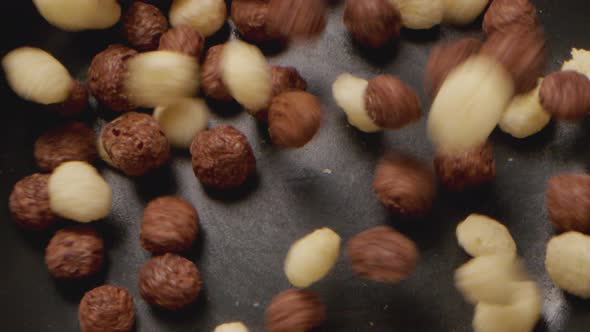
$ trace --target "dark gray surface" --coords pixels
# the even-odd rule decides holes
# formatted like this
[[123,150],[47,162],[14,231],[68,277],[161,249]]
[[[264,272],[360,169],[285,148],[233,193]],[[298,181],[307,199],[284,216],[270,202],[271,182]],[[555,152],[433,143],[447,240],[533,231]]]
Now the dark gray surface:
[[[271,58],[271,62],[296,66],[309,83],[309,90],[321,98],[325,120],[318,136],[302,150],[286,151],[271,146],[264,129],[246,114],[216,107],[226,115],[213,117],[212,123],[232,123],[248,136],[257,157],[259,176],[243,194],[230,198],[205,192],[193,176],[188,153],[177,152],[173,162],[158,172],[134,180],[101,165],[102,172],[115,191],[112,216],[95,224],[106,238],[109,258],[101,277],[82,283],[59,283],[47,274],[42,253],[53,230],[37,233],[22,232],[9,219],[6,200],[16,180],[37,171],[32,158],[33,139],[59,119],[38,111],[39,107],[17,99],[0,79],[2,110],[0,149],[0,246],[2,261],[0,272],[0,331],[77,331],[77,303],[85,291],[104,282],[127,287],[135,298],[138,331],[211,331],[216,324],[230,320],[243,320],[254,331],[262,331],[264,309],[273,295],[290,286],[282,271],[282,262],[291,242],[320,226],[331,227],[345,239],[368,227],[380,224],[394,225],[417,242],[423,255],[416,271],[408,281],[392,285],[364,281],[354,277],[343,255],[332,273],[314,286],[328,306],[328,319],[322,331],[471,331],[472,307],[464,302],[453,286],[453,270],[468,259],[456,244],[454,233],[456,222],[472,212],[486,213],[505,222],[513,235],[532,275],[542,286],[545,298],[543,318],[536,331],[586,331],[590,323],[589,303],[565,295],[551,284],[543,268],[546,242],[554,231],[547,221],[544,205],[544,190],[547,177],[564,170],[585,170],[589,160],[590,121],[552,125],[531,139],[515,140],[497,131],[492,135],[499,174],[493,185],[466,195],[451,195],[441,191],[431,214],[425,219],[406,223],[390,216],[377,202],[370,188],[375,161],[385,149],[399,149],[430,162],[432,150],[425,136],[425,120],[402,130],[371,135],[363,134],[351,128],[331,98],[331,82],[345,70],[368,78],[379,73],[396,73],[418,90],[426,106],[422,85],[422,72],[431,47],[438,39],[477,32],[477,24],[465,31],[446,27],[425,32],[404,31],[397,45],[377,52],[362,51],[351,43],[341,21],[342,5],[338,2],[331,8],[328,29],[319,41],[292,46]],[[175,314],[151,309],[140,297],[136,286],[138,269],[149,255],[139,246],[138,235],[140,217],[145,203],[156,196],[173,193],[186,197],[198,208],[202,224],[197,246],[189,254],[201,270],[205,289],[198,303]],[[0,7],[3,13],[1,55],[17,46],[28,44],[48,49],[81,79],[92,56],[118,38],[116,30],[72,34],[58,31],[39,18],[29,1],[3,1]],[[590,2],[579,0],[535,0],[551,44],[549,70],[557,68],[572,47],[589,48]]]

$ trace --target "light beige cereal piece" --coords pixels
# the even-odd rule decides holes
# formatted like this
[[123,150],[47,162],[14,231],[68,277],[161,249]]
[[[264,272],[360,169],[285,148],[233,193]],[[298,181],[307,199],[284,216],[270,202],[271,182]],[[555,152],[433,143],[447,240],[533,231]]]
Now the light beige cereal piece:
[[6,76],[9,85],[17,95],[26,100],[42,104],[51,104],[65,101],[68,97],[74,82],[67,69],[56,59],[50,54],[40,49],[31,47],[20,47],[9,52],[2,60],[2,66]]
[[571,231],[554,237],[548,242],[545,263],[546,270],[550,277],[556,285],[570,293],[583,298],[590,298],[590,236],[577,232]]
[[147,107],[153,107],[169,105],[181,98],[190,97],[196,93],[199,85],[198,66],[197,60],[193,57],[176,52],[170,51],[153,51],[139,54],[128,60],[128,74],[125,83],[125,88],[130,100],[136,105]]
[[178,147],[189,147],[197,133],[201,132],[207,128],[209,116],[210,112],[205,102],[201,99],[182,98],[169,106],[162,106],[155,109],[153,115],[162,128],[171,145]]
[[534,328],[541,316],[542,304],[542,295],[536,283],[531,281],[513,282],[512,288],[514,291],[512,302],[508,305],[500,305],[481,302],[477,304],[475,311],[473,322],[473,326],[474,332],[531,332]]
[[562,66],[562,70],[572,70],[584,74],[590,78],[590,51],[583,49],[577,49],[573,48],[571,52],[572,58],[564,63]]
[[440,24],[443,20],[444,10],[443,0],[390,0],[393,5],[397,8],[401,15],[403,26],[412,29],[429,29],[436,25]]
[[341,237],[329,228],[321,228],[309,234],[298,240],[291,246],[284,263],[284,270],[287,277],[292,284],[297,287],[306,287],[323,278],[332,268],[335,264],[339,256]]
[[81,222],[89,222],[103,218],[108,215],[111,209],[112,201],[112,193],[109,185],[96,170],[96,169],[86,162],[74,161],[70,162],[66,162],[57,167],[50,176],[48,185],[49,193],[50,207],[53,212],[65,218]]
[[441,87],[432,105],[428,120],[428,134],[438,149],[451,153],[465,151],[477,147],[485,142],[500,120],[514,92],[514,84],[510,75],[502,66],[489,57],[478,55],[470,58],[451,72]]
[[215,328],[214,332],[249,332],[248,328],[241,322],[232,322],[228,323],[225,323],[220,325]]
[[375,124],[369,116],[365,106],[365,95],[368,85],[368,81],[354,76],[348,73],[343,73],[333,82],[332,89],[333,96],[338,106],[341,107],[346,114],[349,123],[353,126],[362,131],[370,133],[379,131],[382,129]]
[[516,138],[525,138],[535,134],[542,130],[551,120],[551,116],[549,112],[545,111],[540,102],[539,96],[539,92],[542,80],[542,78],[535,89],[527,93],[515,96],[504,113],[499,123],[500,129]]
[[108,28],[114,25],[119,21],[121,14],[121,7],[117,0],[32,0],[41,15],[51,24],[61,29],[68,31],[79,31],[89,29],[103,29]]
[[472,23],[484,10],[488,4],[489,0],[443,0],[444,8],[444,16],[443,20],[448,23],[459,25],[464,25]]
[[455,283],[456,287],[469,302],[475,304],[479,302],[484,302],[496,304],[508,304],[512,299],[513,290],[511,286],[512,282],[526,279],[526,275],[520,261],[513,255],[489,255],[474,258],[455,271]]
[[205,37],[211,36],[221,28],[225,23],[227,16],[227,8],[224,0],[174,0],[170,9],[169,16],[170,22],[172,26],[177,27],[181,25],[190,25],[198,31]]
[[221,57],[221,65],[222,80],[226,85],[232,96],[250,112],[254,114],[267,107],[271,97],[272,85],[270,66],[262,53],[257,47],[238,40],[234,40],[225,44]]
[[495,220],[483,215],[473,214],[457,225],[456,234],[459,245],[470,255],[476,257],[486,255],[504,254],[511,255],[516,255],[516,245],[511,235],[506,227],[502,224]]

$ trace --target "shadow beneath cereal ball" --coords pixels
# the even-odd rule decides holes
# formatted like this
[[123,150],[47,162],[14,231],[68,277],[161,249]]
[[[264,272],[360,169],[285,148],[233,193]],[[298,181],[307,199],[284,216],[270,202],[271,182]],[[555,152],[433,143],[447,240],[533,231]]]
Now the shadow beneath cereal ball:
[[399,52],[400,41],[399,37],[393,39],[380,48],[373,48],[366,46],[362,44],[357,41],[349,34],[350,42],[352,44],[354,52],[361,57],[366,60],[372,65],[377,66],[385,66],[393,62],[396,58]]
[[71,280],[53,279],[56,288],[62,297],[69,302],[78,304],[85,293],[101,285],[105,284],[108,272],[109,258],[106,252],[101,270],[97,274],[78,280]]
[[170,310],[163,308],[151,305],[149,310],[152,315],[157,319],[163,321],[173,324],[179,324],[185,322],[194,320],[195,316],[199,313],[204,312],[207,300],[206,288],[202,288],[196,300],[192,303],[178,310]]
[[441,32],[440,29],[440,24],[429,29],[423,29],[417,30],[406,28],[402,28],[401,33],[401,39],[417,43],[429,43],[434,42],[440,39]]
[[170,161],[158,169],[154,170],[143,176],[133,178],[138,196],[146,203],[158,197],[168,195],[174,195],[178,190],[178,188],[175,175],[170,163]]
[[249,195],[258,189],[260,182],[259,174],[256,172],[249,177],[242,185],[236,188],[220,189],[203,186],[205,192],[210,198],[228,203],[236,202],[246,198]]
[[224,43],[228,41],[229,40],[232,33],[232,29],[227,20],[222,27],[214,34],[208,37],[206,37],[205,42],[205,46],[203,54],[211,47],[215,45]]
[[551,121],[548,125],[539,132],[531,136],[522,139],[516,138],[498,129],[493,132],[491,136],[491,139],[494,144],[502,145],[506,145],[520,152],[534,152],[543,150],[551,142],[552,142],[555,136],[557,127],[555,121]]
[[275,56],[287,50],[289,44],[288,40],[283,40],[279,39],[277,40],[273,40],[262,42],[255,42],[250,42],[254,44],[261,50],[265,56]]
[[242,106],[238,102],[234,100],[227,101],[223,101],[215,100],[210,98],[206,98],[205,100],[209,109],[213,113],[223,118],[231,118],[236,117],[241,114],[244,110]]

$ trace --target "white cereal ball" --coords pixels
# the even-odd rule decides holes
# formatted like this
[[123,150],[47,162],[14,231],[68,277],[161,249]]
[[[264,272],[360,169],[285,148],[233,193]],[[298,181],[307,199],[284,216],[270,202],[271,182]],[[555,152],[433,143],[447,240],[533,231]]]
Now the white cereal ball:
[[511,235],[506,227],[497,221],[486,216],[476,214],[472,214],[458,225],[456,229],[456,234],[459,245],[470,255],[476,257],[486,255],[504,254],[511,255],[516,255],[516,245]]
[[515,96],[504,113],[499,123],[500,129],[516,138],[525,138],[535,134],[542,130],[551,120],[551,116],[549,112],[545,111],[540,102],[539,93],[542,80],[541,79],[535,89],[527,93]]
[[354,76],[348,73],[343,73],[333,82],[332,89],[333,96],[338,106],[341,107],[346,114],[349,123],[361,131],[370,133],[379,131],[382,129],[375,124],[369,116],[365,106],[365,95],[368,85],[368,81]]
[[513,281],[523,280],[526,279],[526,274],[519,260],[513,255],[489,255],[476,257],[456,270],[455,275],[455,284],[457,289],[461,292],[465,299],[471,303],[475,304],[479,302],[484,302],[496,304],[508,304],[512,299],[513,290],[511,286]]
[[570,293],[583,298],[590,298],[590,236],[577,232],[567,232],[552,238],[548,243],[545,262],[546,269],[550,277],[556,285]]
[[153,116],[160,125],[171,145],[182,148],[190,146],[196,134],[206,129],[208,124],[209,110],[205,102],[201,99],[184,98],[168,106],[157,107],[154,111]]
[[229,323],[225,323],[220,325],[215,328],[214,332],[249,332],[248,328],[241,322],[233,322]]
[[112,196],[111,188],[94,167],[85,162],[75,161],[63,163],[54,170],[49,179],[48,185],[50,205],[51,210],[55,213],[65,218],[81,222],[89,222],[103,218],[107,216],[111,210]]
[[42,16],[51,24],[61,29],[68,31],[79,31],[89,29],[103,29],[108,28],[114,25],[119,21],[121,14],[121,7],[117,0],[33,0],[33,2]]
[[306,287],[323,278],[332,268],[335,264],[339,256],[341,237],[329,228],[321,228],[305,236],[297,241],[291,246],[284,263],[284,271],[289,281],[296,287]]
[[262,53],[256,46],[238,40],[234,40],[225,44],[221,57],[221,73],[222,79],[232,96],[251,113],[255,113],[267,107],[271,96],[272,86],[270,66]]
[[26,100],[42,104],[50,104],[62,102],[67,99],[74,82],[67,69],[56,59],[50,54],[40,49],[31,47],[22,47],[13,50],[4,56],[2,60],[2,66],[6,76],[9,85],[17,95]]
[[125,84],[126,91],[132,103],[139,106],[146,107],[154,107],[173,104],[177,99],[193,96],[197,91],[199,84],[198,61],[193,57],[176,52],[170,51],[153,51],[139,54],[128,60],[128,72]]
[[470,58],[451,72],[442,85],[431,107],[428,120],[428,134],[438,149],[447,151],[449,153],[457,153],[469,150],[483,144],[499,122],[514,92],[514,86],[511,76],[500,64],[488,57],[477,55]]
[[584,74],[590,78],[590,51],[583,49],[577,49],[573,48],[571,52],[572,58],[564,63],[562,66],[562,70],[572,70]]
[[390,0],[393,5],[397,8],[401,16],[403,26],[412,29],[429,29],[436,25],[440,24],[442,22],[444,13],[444,7],[443,0]]
[[444,8],[444,21],[452,24],[463,25],[469,24],[473,22],[484,10],[488,4],[489,0],[443,0]]
[[536,283],[531,281],[513,282],[514,295],[513,293],[513,302],[507,305],[500,305],[481,302],[477,304],[475,311],[473,322],[473,326],[474,332],[532,332],[541,316],[542,304],[542,295]]
[[227,8],[224,0],[173,0],[169,14],[170,24],[175,27],[182,25],[190,25],[198,31],[205,37],[211,36],[223,26],[227,17]]

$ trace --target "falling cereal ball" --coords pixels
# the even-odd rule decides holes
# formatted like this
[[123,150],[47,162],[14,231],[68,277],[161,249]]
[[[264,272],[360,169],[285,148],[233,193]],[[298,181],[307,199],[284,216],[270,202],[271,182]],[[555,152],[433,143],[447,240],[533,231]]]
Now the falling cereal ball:
[[44,174],[36,173],[19,180],[15,185],[9,197],[9,209],[13,220],[19,225],[26,229],[37,230],[45,229],[52,225],[56,221],[57,217],[50,207],[48,188],[49,174]]
[[104,243],[102,237],[90,226],[85,225],[83,226],[73,226],[57,231],[50,241],[45,252],[45,261],[50,273],[56,278],[65,279],[78,279],[90,276],[98,272],[102,267],[104,259]]
[[132,296],[127,289],[110,285],[104,285],[93,289],[85,293],[80,303],[78,311],[78,316],[81,332],[87,332],[104,331],[127,332],[132,331],[135,320],[135,308]]

